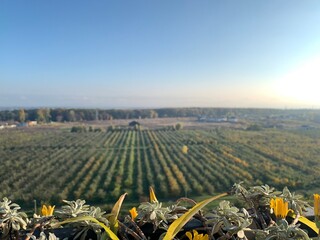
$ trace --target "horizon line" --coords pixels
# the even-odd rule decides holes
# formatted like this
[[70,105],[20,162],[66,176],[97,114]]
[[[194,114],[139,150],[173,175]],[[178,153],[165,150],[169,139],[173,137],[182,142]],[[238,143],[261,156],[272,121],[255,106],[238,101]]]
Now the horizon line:
[[0,111],[10,110],[12,111],[22,109],[29,109],[27,110],[35,109],[82,109],[111,110],[147,110],[168,109],[247,109],[268,110],[320,110],[320,107],[224,107],[220,106],[204,107],[199,106],[171,107],[116,107],[100,107],[70,106],[18,106],[0,106]]

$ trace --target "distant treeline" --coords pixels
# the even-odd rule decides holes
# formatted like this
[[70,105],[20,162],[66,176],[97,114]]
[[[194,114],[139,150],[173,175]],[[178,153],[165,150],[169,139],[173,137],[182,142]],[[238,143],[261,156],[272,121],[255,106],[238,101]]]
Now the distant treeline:
[[250,119],[253,118],[286,118],[301,119],[305,120],[307,118],[310,120],[320,122],[320,110],[308,110],[304,109],[294,110],[269,109],[237,108],[172,108],[150,109],[128,109],[124,110],[118,109],[87,109],[53,108],[54,109],[46,108],[41,108],[39,109],[26,109],[6,110],[0,111],[0,121],[5,122],[13,121],[22,122],[32,121],[45,122],[51,122],[49,121],[60,122],[91,121],[98,120],[127,119],[152,118],[177,117],[198,117],[202,116],[213,117],[233,117]]

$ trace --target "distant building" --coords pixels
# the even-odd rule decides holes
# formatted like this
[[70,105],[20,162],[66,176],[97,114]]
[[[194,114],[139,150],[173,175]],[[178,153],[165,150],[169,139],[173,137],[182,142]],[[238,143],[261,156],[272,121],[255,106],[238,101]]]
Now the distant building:
[[11,123],[4,122],[6,123],[2,123],[0,126],[0,129],[14,128],[17,127],[17,124]]
[[29,121],[28,124],[28,126],[33,126],[37,125],[37,121]]
[[17,124],[17,127],[26,127],[29,125],[25,122],[20,122],[22,123]]
[[136,121],[132,121],[129,123],[129,127],[137,127],[135,126],[139,127],[140,125],[140,123]]

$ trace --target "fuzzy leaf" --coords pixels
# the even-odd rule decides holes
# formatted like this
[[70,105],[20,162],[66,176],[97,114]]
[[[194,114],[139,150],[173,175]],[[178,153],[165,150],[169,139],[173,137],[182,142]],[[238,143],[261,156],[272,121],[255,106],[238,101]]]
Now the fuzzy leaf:
[[115,204],[111,212],[111,216],[109,220],[110,222],[111,228],[114,233],[117,233],[118,227],[118,217],[122,204],[127,193],[123,193],[125,194],[121,195],[117,202]]

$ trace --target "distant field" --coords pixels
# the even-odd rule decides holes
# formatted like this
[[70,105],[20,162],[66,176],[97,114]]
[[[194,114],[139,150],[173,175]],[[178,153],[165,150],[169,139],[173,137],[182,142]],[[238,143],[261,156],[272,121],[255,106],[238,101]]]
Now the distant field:
[[[57,127],[39,127],[2,130],[0,134],[0,180],[1,184],[0,197],[6,196],[16,201],[23,202],[31,205],[34,199],[55,203],[59,202],[63,199],[85,199],[92,203],[103,203],[112,202],[125,192],[129,193],[128,200],[143,200],[147,195],[149,186],[154,186],[160,199],[175,199],[186,195],[190,197],[212,194],[228,191],[235,182],[244,181],[250,184],[267,184],[280,188],[287,186],[291,189],[305,192],[320,191],[320,130],[288,130],[266,129],[259,131],[250,131],[232,128],[219,128],[209,125],[204,128],[191,127],[177,131],[146,128],[139,131],[126,129],[111,131],[76,133],[70,133],[70,125],[61,125]],[[184,145],[190,149],[186,155],[181,149]]]

